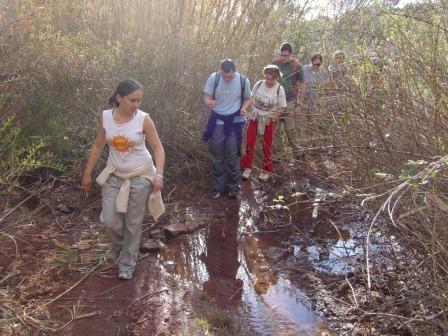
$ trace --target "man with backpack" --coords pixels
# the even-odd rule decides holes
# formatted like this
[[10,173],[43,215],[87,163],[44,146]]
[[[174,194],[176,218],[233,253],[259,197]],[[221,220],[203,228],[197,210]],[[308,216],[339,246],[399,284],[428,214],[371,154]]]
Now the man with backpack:
[[245,122],[246,110],[250,103],[251,90],[249,80],[244,76],[236,71],[236,66],[233,60],[227,59],[221,62],[220,72],[216,72],[210,75],[204,87],[204,99],[207,106],[212,110],[208,120],[202,139],[208,142],[208,149],[209,155],[212,165],[212,178],[213,190],[209,195],[210,199],[215,199],[227,192],[229,197],[234,198],[239,198],[239,185],[241,180],[240,161],[242,137],[242,128]]
[[289,146],[293,149],[295,155],[304,154],[299,152],[300,150],[299,139],[302,139],[302,143],[306,138],[306,134],[305,123],[299,126],[297,124],[298,118],[303,119],[301,115],[301,108],[303,100],[304,90],[304,79],[302,66],[297,59],[292,56],[293,50],[291,44],[285,41],[280,48],[280,56],[275,59],[272,63],[278,66],[282,74],[282,77],[279,82],[285,90],[286,96],[287,106],[278,123],[275,138],[275,146],[277,151],[280,152],[281,141],[280,140],[279,131],[282,120],[287,137]]

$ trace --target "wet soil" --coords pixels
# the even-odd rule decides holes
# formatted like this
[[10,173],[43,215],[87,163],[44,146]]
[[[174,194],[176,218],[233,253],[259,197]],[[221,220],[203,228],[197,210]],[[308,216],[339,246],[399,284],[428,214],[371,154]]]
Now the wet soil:
[[[1,284],[13,300],[34,302],[36,322],[25,326],[17,323],[5,330],[8,334],[51,335],[198,335],[214,333],[224,335],[342,335],[353,329],[354,313],[348,314],[352,304],[345,301],[349,293],[346,283],[347,276],[355,280],[357,272],[352,260],[362,253],[363,232],[353,229],[367,216],[359,208],[339,202],[316,203],[316,198],[321,197],[310,179],[297,169],[290,169],[288,174],[281,174],[265,184],[254,178],[242,183],[242,197],[237,201],[226,196],[210,201],[201,181],[193,185],[180,182],[164,191],[167,212],[157,225],[148,218],[144,225],[143,241],[149,239],[150,231],[156,227],[189,221],[201,224],[194,232],[176,237],[165,236],[167,248],[159,252],[142,253],[133,278],[127,281],[116,279],[116,265],[103,262],[107,242],[98,219],[100,208],[98,188],[87,197],[65,185],[56,187],[47,203],[53,204],[36,218],[27,217],[25,209],[21,221],[28,224],[16,235],[20,238],[18,258],[14,259],[15,240],[2,237],[1,264],[2,274],[13,274]],[[22,313],[18,306],[11,306],[9,312]],[[340,291],[340,297],[334,297],[335,289]],[[346,321],[339,318],[348,313]],[[53,302],[60,293],[66,293]]]

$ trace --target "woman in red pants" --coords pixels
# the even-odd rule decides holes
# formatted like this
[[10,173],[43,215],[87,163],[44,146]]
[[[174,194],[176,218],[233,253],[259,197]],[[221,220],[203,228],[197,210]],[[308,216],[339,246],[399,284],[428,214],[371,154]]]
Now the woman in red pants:
[[276,121],[287,106],[285,92],[283,87],[278,82],[281,76],[279,68],[275,65],[268,65],[263,69],[264,79],[257,82],[253,87],[251,98],[252,107],[252,111],[249,117],[249,123],[246,138],[246,151],[244,156],[241,160],[241,166],[244,170],[242,176],[243,179],[249,179],[252,171],[253,162],[257,135],[263,136],[263,166],[259,178],[263,181],[267,181],[273,172],[272,157],[273,159],[272,147]]

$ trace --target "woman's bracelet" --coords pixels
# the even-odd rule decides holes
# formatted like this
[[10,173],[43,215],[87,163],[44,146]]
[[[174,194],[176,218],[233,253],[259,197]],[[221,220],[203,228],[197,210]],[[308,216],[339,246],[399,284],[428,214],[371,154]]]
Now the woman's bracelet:
[[159,174],[155,175],[160,179],[163,180],[164,179],[163,175]]

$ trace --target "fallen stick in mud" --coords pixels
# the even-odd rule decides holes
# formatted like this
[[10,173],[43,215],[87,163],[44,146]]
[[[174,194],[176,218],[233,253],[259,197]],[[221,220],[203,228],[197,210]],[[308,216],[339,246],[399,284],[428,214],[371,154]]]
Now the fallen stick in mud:
[[166,245],[159,241],[154,240],[150,240],[142,243],[139,248],[140,252],[154,252],[166,249]]
[[245,232],[241,232],[240,235],[243,236],[247,236],[259,234],[272,233],[280,232],[282,230],[273,230],[265,231],[257,230],[259,231]]
[[158,291],[152,292],[147,293],[143,295],[142,296],[135,299],[128,305],[126,309],[128,309],[135,303],[145,297],[150,296],[155,294],[159,294],[164,292],[168,292],[169,290],[166,288],[163,289]]
[[38,307],[36,310],[40,309],[54,302],[75,288],[89,276],[102,264],[102,261],[100,261],[96,266],[91,269],[88,273],[79,280],[72,286],[65,291],[46,303]]
[[194,231],[198,228],[204,224],[205,223],[203,223],[199,221],[186,220],[185,222],[167,225],[168,226],[163,227],[163,231],[169,234],[170,236],[175,237],[185,234],[190,233]]

